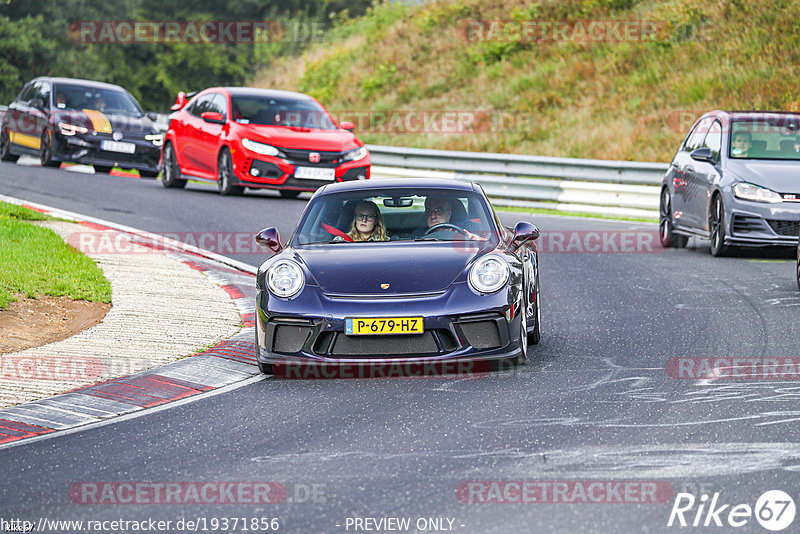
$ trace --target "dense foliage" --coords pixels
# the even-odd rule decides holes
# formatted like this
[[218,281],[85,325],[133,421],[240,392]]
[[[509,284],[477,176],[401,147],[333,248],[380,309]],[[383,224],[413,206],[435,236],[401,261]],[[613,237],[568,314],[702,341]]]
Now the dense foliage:
[[[111,2],[84,0],[0,0],[0,103],[5,104],[13,100],[27,80],[42,75],[78,77],[120,84],[129,90],[147,110],[166,111],[179,90],[194,90],[217,84],[232,85],[244,84],[276,54],[285,54],[304,48],[315,34],[310,29],[327,28],[338,21],[365,12],[370,0],[241,0],[234,2],[207,0],[165,2],[161,0],[115,0]],[[266,21],[277,21],[287,30],[282,38],[272,42],[248,43],[85,43],[69,35],[70,25],[83,21]]]

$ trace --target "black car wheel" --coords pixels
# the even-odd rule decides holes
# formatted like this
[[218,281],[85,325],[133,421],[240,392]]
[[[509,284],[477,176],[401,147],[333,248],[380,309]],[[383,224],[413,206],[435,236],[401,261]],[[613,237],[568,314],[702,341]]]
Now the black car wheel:
[[40,145],[40,160],[42,167],[60,167],[60,162],[52,160],[53,149],[52,151],[53,137],[49,129],[46,129],[43,134]]
[[10,141],[8,131],[4,129],[0,134],[0,160],[5,161],[11,162],[15,162],[19,159],[19,155],[11,154],[10,149]]
[[271,364],[262,363],[258,358],[259,349],[258,334],[258,327],[256,327],[256,334],[255,345],[256,359],[258,363],[259,370],[264,374],[273,374],[273,365]]
[[798,287],[800,290],[800,243],[798,244],[797,261],[797,281]]
[[520,315],[520,353],[514,360],[514,365],[524,365],[527,358],[528,340],[527,317],[527,311],[523,298],[523,306]]
[[221,195],[229,195],[234,196],[243,194],[244,189],[243,187],[234,185],[235,175],[234,177],[231,155],[227,148],[224,148],[221,152],[218,159],[218,190]]
[[539,284],[538,269],[537,267],[537,271],[535,283],[535,301],[534,306],[535,324],[533,329],[529,334],[528,339],[530,343],[535,345],[539,343],[541,338],[541,332],[540,328],[541,320],[541,308]]
[[662,191],[660,200],[659,215],[659,236],[662,247],[667,248],[684,248],[688,241],[688,237],[674,232],[674,224],[672,218],[671,196],[666,186]]
[[297,198],[301,192],[302,191],[294,190],[287,190],[283,189],[279,191],[281,197],[289,199]]
[[726,232],[725,231],[725,214],[723,202],[718,194],[713,200],[709,216],[709,224],[711,245],[710,250],[711,254],[716,257],[724,256],[728,251],[728,247],[725,243]]
[[171,143],[167,143],[164,148],[163,155],[163,160],[161,176],[161,182],[163,187],[168,188],[183,188],[186,186],[187,180],[180,178],[181,173],[173,147]]

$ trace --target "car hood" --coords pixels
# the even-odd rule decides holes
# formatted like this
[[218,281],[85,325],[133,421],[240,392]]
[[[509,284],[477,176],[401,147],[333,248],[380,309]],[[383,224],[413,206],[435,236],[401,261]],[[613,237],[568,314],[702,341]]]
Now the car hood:
[[[305,264],[324,293],[355,295],[384,295],[418,293],[429,293],[443,291],[453,283],[476,257],[485,253],[487,249],[466,248],[464,242],[421,243],[405,242],[392,244],[380,243],[347,243],[297,250],[297,254]],[[388,283],[386,290],[381,287]]]
[[334,130],[308,129],[271,126],[247,125],[246,127],[242,126],[242,137],[250,137],[255,141],[262,142],[282,148],[339,152],[355,149],[360,145],[352,132],[340,129]]
[[755,160],[751,161],[729,161],[728,168],[733,174],[742,180],[783,193],[795,193],[800,192],[800,161],[774,161]]
[[106,130],[110,127],[111,132],[120,132],[124,135],[136,137],[158,133],[158,129],[150,119],[145,116],[138,117],[123,115],[108,114],[94,110],[69,110],[56,113],[56,122],[67,122],[74,125],[82,126],[101,133],[111,133]]

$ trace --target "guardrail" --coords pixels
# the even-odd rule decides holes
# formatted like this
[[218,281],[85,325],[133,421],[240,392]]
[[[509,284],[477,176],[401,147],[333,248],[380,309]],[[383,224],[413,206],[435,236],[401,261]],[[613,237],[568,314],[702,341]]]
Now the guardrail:
[[657,163],[580,159],[438,150],[368,145],[373,163],[372,174],[373,178],[426,176],[479,182],[496,205],[543,208],[561,211],[584,212],[609,215],[657,218],[660,184],[669,164]]

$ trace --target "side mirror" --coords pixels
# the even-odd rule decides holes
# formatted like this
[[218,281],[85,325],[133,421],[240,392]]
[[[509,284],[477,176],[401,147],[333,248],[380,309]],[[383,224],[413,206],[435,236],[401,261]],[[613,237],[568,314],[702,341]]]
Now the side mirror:
[[147,118],[151,120],[153,122],[157,122],[158,118],[158,116],[155,112],[151,111],[150,111],[145,114]]
[[181,109],[186,106],[187,100],[186,93],[182,91],[178,92],[175,104],[172,105],[170,109],[173,111],[177,111]]
[[540,230],[534,224],[524,221],[522,221],[517,223],[514,229],[514,235],[511,243],[513,250],[520,248],[525,242],[538,239],[540,235]]
[[699,148],[690,153],[690,157],[695,160],[698,161],[711,163],[715,163],[714,157],[712,152],[710,148],[705,147],[703,148]]
[[261,230],[255,237],[256,243],[269,249],[275,253],[281,252],[285,245],[277,229],[272,227]]
[[201,117],[205,122],[217,124],[224,124],[225,120],[223,114],[218,112],[201,112]]
[[352,122],[346,121],[341,123],[340,128],[341,126],[341,129],[353,132],[355,128],[355,124]]

